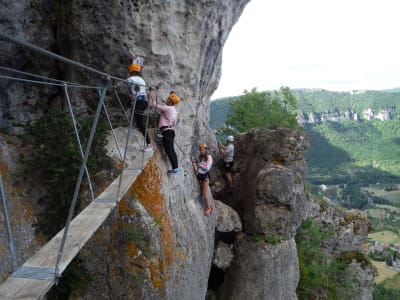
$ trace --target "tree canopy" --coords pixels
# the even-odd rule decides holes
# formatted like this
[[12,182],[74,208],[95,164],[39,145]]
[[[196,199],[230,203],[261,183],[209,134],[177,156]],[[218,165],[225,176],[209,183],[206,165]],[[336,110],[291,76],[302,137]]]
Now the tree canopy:
[[220,132],[235,131],[243,132],[255,128],[261,128],[282,127],[300,129],[296,118],[297,110],[296,112],[297,106],[296,99],[288,87],[281,87],[279,91],[268,92],[270,91],[258,92],[255,87],[249,92],[245,91],[243,95],[234,100],[229,102],[229,110],[225,124],[225,128],[219,130]]

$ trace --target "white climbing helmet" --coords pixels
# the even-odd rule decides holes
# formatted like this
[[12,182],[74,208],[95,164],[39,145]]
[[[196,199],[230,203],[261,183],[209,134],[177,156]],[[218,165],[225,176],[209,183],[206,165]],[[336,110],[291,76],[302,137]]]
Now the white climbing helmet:
[[234,142],[234,137],[231,135],[227,137],[227,141],[232,142]]

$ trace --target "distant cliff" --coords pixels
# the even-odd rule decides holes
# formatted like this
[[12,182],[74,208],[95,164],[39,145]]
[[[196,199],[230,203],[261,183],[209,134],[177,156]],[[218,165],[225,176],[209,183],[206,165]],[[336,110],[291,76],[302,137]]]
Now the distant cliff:
[[385,121],[392,119],[394,113],[394,109],[382,109],[378,111],[374,111],[371,107],[363,110],[361,114],[353,111],[337,112],[330,112],[330,111],[318,113],[316,112],[308,112],[310,113],[303,112],[299,112],[297,116],[298,122],[303,125],[315,125],[329,121],[332,122],[340,122],[346,120],[359,121],[360,119],[369,120],[375,119]]

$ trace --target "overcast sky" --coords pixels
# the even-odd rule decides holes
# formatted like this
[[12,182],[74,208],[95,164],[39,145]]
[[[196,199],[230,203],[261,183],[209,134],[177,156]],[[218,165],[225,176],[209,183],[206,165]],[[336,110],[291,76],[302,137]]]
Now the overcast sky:
[[322,88],[334,91],[344,91],[362,89],[385,89],[400,87],[400,8],[400,0],[251,0],[237,23],[232,30],[223,49],[222,76],[217,90],[211,98],[215,99],[227,96],[241,95],[245,89],[250,90],[255,86],[259,91],[279,89],[282,85],[292,88]]

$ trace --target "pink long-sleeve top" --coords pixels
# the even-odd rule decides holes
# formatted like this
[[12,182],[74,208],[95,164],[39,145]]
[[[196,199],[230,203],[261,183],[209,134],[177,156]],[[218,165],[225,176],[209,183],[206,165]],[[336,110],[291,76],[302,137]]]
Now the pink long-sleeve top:
[[156,109],[160,112],[159,127],[168,126],[172,126],[176,125],[177,121],[177,112],[175,108],[175,106],[171,106],[165,105],[156,104]]
[[209,154],[206,161],[204,161],[204,160],[197,163],[198,169],[198,173],[203,174],[204,174],[210,171],[213,161],[211,154],[210,156]]

